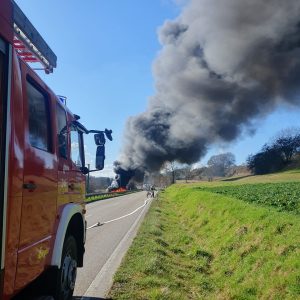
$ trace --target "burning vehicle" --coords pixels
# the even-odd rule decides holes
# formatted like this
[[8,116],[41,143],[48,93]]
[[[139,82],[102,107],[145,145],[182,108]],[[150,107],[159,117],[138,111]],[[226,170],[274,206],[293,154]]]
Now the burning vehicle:
[[125,191],[136,189],[136,182],[140,182],[142,181],[145,173],[137,169],[126,169],[121,167],[120,163],[117,161],[115,162],[114,163],[114,171],[116,175],[110,186],[106,189],[110,192],[127,192]]
[[111,184],[108,188],[108,192],[126,192],[127,190],[127,188],[121,185],[121,176],[118,174],[117,174]]

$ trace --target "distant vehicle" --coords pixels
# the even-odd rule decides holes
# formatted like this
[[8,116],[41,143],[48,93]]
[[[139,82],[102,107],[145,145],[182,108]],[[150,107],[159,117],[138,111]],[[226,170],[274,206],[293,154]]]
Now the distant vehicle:
[[39,292],[45,295],[51,295],[57,300],[71,299],[75,283],[77,267],[82,267],[83,262],[86,226],[85,217],[85,176],[89,171],[85,166],[83,134],[93,133],[97,147],[96,160],[96,170],[103,170],[105,157],[104,146],[106,138],[112,139],[110,131],[87,130],[79,121],[79,117],[71,112],[66,106],[63,98],[55,95],[52,91],[39,77],[29,65],[38,63],[46,73],[51,73],[56,66],[56,56],[17,5],[12,0],[0,0],[0,204],[0,258],[1,262],[0,277],[0,299],[10,299],[33,283],[38,283],[47,280]]

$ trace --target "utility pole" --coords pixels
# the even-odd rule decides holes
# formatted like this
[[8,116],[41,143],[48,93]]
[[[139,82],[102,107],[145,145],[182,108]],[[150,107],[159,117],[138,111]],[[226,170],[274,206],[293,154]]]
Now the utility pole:
[[[90,172],[88,172],[87,177],[87,181],[86,192],[88,195],[90,188]],[[88,171],[90,171],[90,164],[88,164]]]

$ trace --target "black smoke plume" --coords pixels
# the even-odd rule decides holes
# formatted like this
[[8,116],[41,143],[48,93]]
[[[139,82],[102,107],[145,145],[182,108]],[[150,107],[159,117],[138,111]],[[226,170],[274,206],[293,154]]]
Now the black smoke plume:
[[114,171],[116,175],[109,189],[112,190],[120,188],[124,188],[126,189],[131,179],[134,178],[134,180],[139,182],[143,181],[144,175],[144,170],[136,169],[123,169],[121,163],[115,160],[114,165]]
[[126,170],[122,169],[121,165],[117,162],[115,162],[114,165],[114,171],[116,174],[116,180],[118,184],[118,187],[126,188],[128,184],[130,179],[134,176],[134,170]]
[[118,169],[129,170],[150,171],[159,170],[164,162],[175,160],[182,163],[192,163],[198,161],[206,152],[210,145],[234,141],[241,133],[254,131],[256,122],[282,104],[298,108],[300,101],[299,93],[300,81],[300,0],[190,0],[177,19],[166,21],[159,31],[159,39],[163,47],[153,65],[156,90],[155,96],[151,97],[146,111],[128,120],[125,132],[125,143],[119,161]]

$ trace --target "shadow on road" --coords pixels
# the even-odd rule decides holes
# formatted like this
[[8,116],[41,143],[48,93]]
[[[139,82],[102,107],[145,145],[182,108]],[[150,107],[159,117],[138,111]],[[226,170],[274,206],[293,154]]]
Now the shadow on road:
[[90,297],[85,297],[75,296],[77,297],[73,297],[72,300],[114,300],[111,298],[106,298]]

